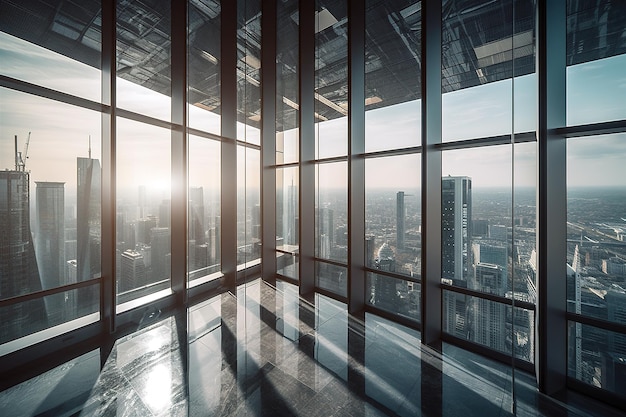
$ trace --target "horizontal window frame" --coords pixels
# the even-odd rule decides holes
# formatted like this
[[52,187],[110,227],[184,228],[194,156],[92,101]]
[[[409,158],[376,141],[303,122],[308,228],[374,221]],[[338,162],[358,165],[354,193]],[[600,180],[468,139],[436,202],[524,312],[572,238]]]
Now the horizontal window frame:
[[579,323],[615,333],[626,334],[626,324],[611,321],[588,316],[583,315],[572,312],[566,312],[566,319],[570,322]]
[[13,305],[49,296],[68,291],[102,284],[103,277],[98,277],[87,280],[65,285],[45,290],[38,291],[25,294],[0,300],[0,308],[4,308]]
[[374,273],[378,275],[386,276],[392,278],[422,284],[422,278],[417,278],[395,272],[388,271],[384,271],[369,267],[366,266],[364,269],[366,273]]
[[513,299],[500,296],[493,294],[485,293],[475,290],[459,287],[445,283],[441,283],[442,290],[448,291],[474,297],[483,299],[502,304],[512,307],[519,308],[529,311],[536,311],[536,305],[533,303]]

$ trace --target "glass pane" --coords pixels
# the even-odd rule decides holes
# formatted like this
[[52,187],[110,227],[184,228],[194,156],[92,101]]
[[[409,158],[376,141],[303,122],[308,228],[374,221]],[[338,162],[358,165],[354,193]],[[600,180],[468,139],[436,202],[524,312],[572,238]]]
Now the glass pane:
[[82,1],[79,8],[74,4],[59,0],[52,0],[44,2],[2,2],[0,16],[0,74],[99,102],[101,97],[101,1]]
[[348,35],[347,0],[334,0],[322,2],[317,0],[315,22],[315,88],[316,158],[323,158],[335,156],[346,155],[348,147],[348,122],[347,118],[348,110]]
[[315,278],[317,287],[330,291],[341,296],[347,297],[347,268],[321,262],[315,262]]
[[492,301],[444,290],[443,319],[443,330],[447,333],[462,339],[471,341],[497,351],[510,355],[514,345],[516,357],[529,362],[534,362],[534,312],[518,308],[514,308],[515,314],[511,314],[511,306],[506,304]]
[[366,266],[416,277],[421,276],[421,154],[365,159],[365,212]]
[[171,263],[170,211],[171,185],[171,135],[169,130],[124,119],[117,118],[117,159],[116,163],[117,193],[116,232],[117,246],[117,302],[122,303],[170,287]]
[[321,164],[316,166],[316,212],[315,227],[316,245],[315,252],[318,258],[330,259],[342,262],[347,262],[348,243],[347,232],[347,162],[342,162]]
[[393,1],[367,0],[366,4],[365,103],[365,150],[373,151],[421,145],[421,81],[420,77],[421,65],[421,2],[413,0],[405,1]]
[[625,323],[626,318],[623,314],[626,291],[626,216],[624,212],[626,205],[626,169],[624,165],[626,154],[626,134],[617,134],[571,139],[567,143],[567,195],[568,199],[567,212],[567,294],[569,311],[598,318]]
[[297,253],[289,253],[277,252],[276,256],[277,266],[277,273],[292,279],[299,280],[299,257]]
[[217,141],[189,135],[189,159],[188,163],[189,171],[188,236],[188,276],[189,280],[202,277],[220,271],[221,255],[220,250],[221,242],[220,205],[221,199],[220,195],[221,183],[220,143]]
[[[442,152],[442,279],[447,283],[503,296],[511,290],[511,269],[509,247],[511,240],[512,219],[511,214],[512,193],[511,146],[505,145]],[[492,280],[480,275],[488,270],[496,274]]]
[[261,255],[261,217],[260,194],[260,154],[259,150],[238,146],[238,155],[237,168],[238,172],[237,185],[237,193],[238,197],[237,208],[237,244],[238,248],[237,259],[237,264],[242,265],[260,259]]
[[[610,391],[626,399],[626,335],[570,321],[568,331],[569,335],[568,340],[568,376],[590,385]],[[622,312],[624,308],[626,298],[622,298]]]
[[167,121],[171,119],[171,0],[122,0],[117,2],[117,46],[116,50],[117,80],[116,93],[117,105],[121,108]]
[[277,59],[276,87],[277,89],[276,104],[276,164],[295,162],[299,161],[299,28],[297,19],[299,11],[299,1],[295,0],[277,2]]
[[443,3],[442,60],[442,142],[507,134],[512,132],[513,100],[515,96],[515,131],[530,131],[535,129],[534,118],[534,92],[536,88],[531,74],[535,72],[534,52],[535,2],[531,0],[518,1],[508,0],[481,5],[469,4],[459,0],[448,0]]
[[299,243],[299,174],[299,167],[291,167],[289,168],[281,168],[276,170],[277,190],[276,199],[276,229],[277,233],[276,240],[276,244],[278,249],[289,252],[297,252]]
[[626,24],[626,2],[612,2],[608,4],[589,2],[573,2],[569,1],[567,8],[567,125],[574,125],[610,121],[626,118],[626,108],[623,104],[624,90],[626,86],[626,78],[624,71],[626,64],[626,43],[623,39],[623,29]]
[[512,262],[513,272],[512,276],[513,286],[512,290],[515,299],[532,303],[536,303],[536,174],[536,153],[537,145],[533,142],[514,144],[514,183],[513,196],[514,200],[513,213],[513,251]]
[[417,283],[368,272],[367,275],[366,300],[367,303],[381,309],[419,321],[421,313],[421,285]]
[[237,98],[238,108],[237,139],[260,145],[261,107],[261,36],[261,2],[250,0],[237,0],[238,15],[237,46]]
[[221,48],[221,0],[212,0],[203,2],[188,2],[188,9],[188,107],[189,111],[188,118],[189,127],[217,134],[221,133],[221,117],[220,113],[221,99],[221,77],[220,70]]
[[[100,130],[101,118],[99,113],[11,90],[0,89],[0,118],[4,134],[0,142],[0,227],[3,237],[0,241],[0,298],[4,299],[100,277],[101,235],[100,169],[101,149]],[[19,322],[29,315],[27,303],[23,303],[12,318],[5,317],[1,322]],[[48,310],[50,325],[59,324],[55,317],[73,314],[56,310],[66,305],[52,304]],[[45,319],[45,310],[41,320],[32,320],[32,326]]]
[[[0,345],[67,322],[95,313],[100,313],[100,283],[93,285],[14,304],[0,308]],[[85,325],[95,322],[99,319],[99,315],[88,320],[77,323],[73,326],[59,329],[59,332],[66,332]],[[32,344],[32,338],[16,345],[18,349]],[[41,340],[53,336],[49,334]]]

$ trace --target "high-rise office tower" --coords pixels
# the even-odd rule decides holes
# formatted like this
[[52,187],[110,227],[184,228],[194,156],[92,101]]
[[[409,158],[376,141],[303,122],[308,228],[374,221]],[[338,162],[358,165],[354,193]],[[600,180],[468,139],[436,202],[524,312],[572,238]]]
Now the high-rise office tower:
[[[381,308],[394,311],[399,308],[399,301],[400,301],[396,287],[397,280],[387,277],[378,274],[376,277],[374,296],[374,304]],[[389,272],[395,272],[395,254],[386,241],[378,250],[375,262],[376,269]]]
[[455,177],[450,176],[442,178],[442,278],[467,281],[470,273],[472,264],[470,246],[472,237],[471,230],[471,215],[472,209],[471,188],[471,181],[469,177],[461,176]]
[[159,206],[159,212],[158,223],[159,227],[164,228],[170,228],[171,208],[171,201],[168,199],[164,199]]
[[324,258],[329,258],[335,242],[334,239],[335,235],[334,220],[334,210],[328,207],[322,207],[318,209],[317,216],[317,232],[316,234],[319,238],[317,244],[317,255]]
[[[506,351],[506,305],[501,303],[495,302],[480,298],[474,297],[475,304],[473,310],[473,328],[471,331],[475,342],[502,352]],[[504,271],[501,266],[487,263],[477,263],[475,270],[476,277],[475,280],[476,284],[482,291],[493,294],[503,295],[503,288],[506,288],[506,282],[504,279]]]
[[153,216],[149,216],[146,218],[142,218],[137,221],[136,232],[136,245],[141,243],[150,245],[151,239],[151,230],[157,227],[157,218]]
[[144,263],[144,259],[141,253],[132,250],[128,250],[121,254],[120,264],[121,262],[121,272],[120,281],[118,284],[118,294],[136,289],[147,284],[146,268]]
[[145,218],[148,214],[146,208],[148,204],[147,189],[145,185],[140,185],[138,188],[138,202],[139,214],[139,218]]
[[[99,160],[91,158],[91,150],[88,158],[78,157],[77,162],[77,270],[77,281],[84,281],[98,276],[101,271],[101,193],[101,172]],[[93,311],[93,305],[97,300],[98,295],[97,288],[94,286],[82,291],[83,296],[77,301],[78,314],[89,313]]]
[[[455,177],[450,176],[442,178],[442,212],[441,217],[442,237],[442,278],[452,280],[455,285],[467,288],[469,275],[472,270],[472,258],[470,249],[471,239],[471,178],[463,176]],[[467,311],[466,296],[452,292],[444,291],[444,331],[461,338],[470,338],[469,329],[466,328],[467,318]]]
[[93,278],[99,274],[101,269],[100,259],[93,259],[92,256],[97,252],[94,248],[99,247],[100,243],[101,206],[100,202],[101,194],[101,173],[100,164],[97,159],[77,157],[77,219],[78,281],[82,281]]
[[287,195],[286,231],[285,243],[289,245],[298,245],[298,188],[293,183],[287,187]]
[[195,245],[201,245],[206,243],[205,226],[205,220],[204,197],[203,187],[191,187],[189,191],[189,240],[195,240]]
[[[64,182],[36,182],[36,215],[37,219],[36,250],[42,285],[42,289],[50,289],[66,284],[65,280],[64,231]],[[49,297],[45,299],[49,325],[55,325],[61,323],[63,319],[64,304],[61,297]]]
[[[0,299],[5,299],[42,290],[39,272],[31,233],[29,207],[30,203],[29,194],[29,173],[17,167],[15,171],[0,171],[0,239]],[[4,342],[18,338],[47,326],[47,314],[43,299],[39,299],[14,304],[0,309],[0,342]]]
[[[509,288],[508,283],[508,258],[507,247],[500,243],[495,241],[493,242],[482,242],[473,244],[478,249],[474,252],[476,253],[474,261],[478,264],[479,263],[495,264],[501,267],[503,276],[502,281],[503,286],[497,294],[503,296]],[[475,282],[475,289],[490,292],[481,288],[479,283]]]
[[153,283],[169,279],[170,275],[170,262],[169,260],[171,255],[170,236],[170,228],[153,228],[151,231],[151,256],[152,260],[151,265],[152,266],[151,270],[152,272],[150,282]]
[[396,193],[396,217],[397,249],[404,249],[405,227],[405,217],[406,213],[404,200],[405,196],[404,192],[401,191]]
[[375,259],[375,234],[367,234],[365,237],[365,243],[366,261],[365,265],[368,267],[374,267]]
[[36,251],[43,289],[53,288],[64,284],[64,271],[65,267],[64,252],[64,182],[42,182],[36,181],[36,210],[37,222]]

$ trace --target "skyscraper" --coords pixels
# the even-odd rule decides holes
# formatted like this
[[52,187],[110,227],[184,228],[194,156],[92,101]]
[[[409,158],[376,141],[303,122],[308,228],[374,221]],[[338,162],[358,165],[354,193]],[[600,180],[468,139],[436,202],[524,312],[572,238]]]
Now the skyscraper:
[[141,253],[131,250],[127,250],[121,254],[121,274],[120,281],[118,284],[118,294],[136,289],[147,284],[146,268],[145,267],[143,255]]
[[[473,319],[472,321],[473,325],[472,334],[475,342],[502,352],[506,351],[506,305],[480,298],[474,298]],[[502,267],[498,265],[483,263],[477,263],[475,270],[476,277],[475,280],[476,284],[482,291],[493,294],[503,295],[506,284]]]
[[204,194],[203,187],[191,187],[189,191],[189,240],[195,240],[195,245],[201,245],[206,243],[205,226]]
[[170,237],[170,228],[159,228],[161,227],[151,229],[151,244],[152,272],[150,280],[150,283],[154,283],[165,280],[168,280],[170,276],[170,258],[171,254]]
[[78,281],[88,280],[100,274],[101,267],[99,257],[93,258],[100,245],[100,216],[101,206],[100,202],[101,194],[101,175],[100,164],[97,159],[77,157],[77,244],[78,256],[77,260],[78,274]]
[[289,245],[298,245],[298,222],[299,218],[298,211],[298,189],[296,185],[294,185],[292,180],[292,184],[288,186],[287,193],[287,203],[286,226],[287,232],[285,238],[285,243]]
[[[78,157],[77,164],[77,281],[84,281],[98,276],[101,271],[101,175],[100,162],[96,159],[91,159],[91,149],[88,158]],[[93,312],[93,305],[97,300],[98,295],[96,286],[83,290],[83,295],[77,302],[78,315]]]
[[[65,285],[65,269],[66,265],[64,254],[64,182],[36,182],[36,214],[37,218],[36,251],[43,290]],[[45,299],[48,315],[49,325],[54,325],[62,322],[63,318],[64,304],[61,297],[49,297]]]
[[[465,176],[457,177],[448,176],[442,178],[442,212],[441,217],[442,237],[442,278],[452,280],[456,285],[468,288],[469,273],[472,269],[472,263],[470,251],[471,237],[471,179]],[[445,291],[444,296],[444,331],[461,338],[466,338],[470,336],[466,327],[467,317],[467,310],[466,295]]]
[[[42,285],[40,279],[30,227],[29,204],[29,173],[16,167],[15,171],[0,171],[0,239],[0,299],[5,299],[42,290]],[[47,326],[47,314],[43,299],[38,299],[19,303],[0,309],[0,343],[18,338]]]
[[396,193],[396,221],[397,243],[397,249],[404,249],[405,227],[405,215],[406,213],[404,201],[405,194],[401,191]]
[[461,176],[455,177],[450,176],[442,178],[442,278],[467,281],[471,270],[472,263],[471,254],[469,249],[472,237],[471,232],[471,212],[472,208],[471,191],[471,181],[469,177]]
[[330,258],[332,249],[334,246],[334,239],[335,235],[334,230],[334,210],[328,207],[322,207],[318,209],[317,218],[317,233],[318,238],[317,245],[317,255],[323,258]]

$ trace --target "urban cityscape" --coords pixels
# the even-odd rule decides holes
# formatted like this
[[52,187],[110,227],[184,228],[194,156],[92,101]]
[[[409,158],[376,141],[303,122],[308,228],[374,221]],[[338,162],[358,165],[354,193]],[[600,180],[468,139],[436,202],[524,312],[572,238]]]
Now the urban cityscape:
[[[451,335],[529,361],[534,362],[534,311],[514,306],[514,301],[536,302],[535,190],[531,188],[508,189],[474,188],[470,176],[443,176],[442,181],[442,282],[444,286],[443,329]],[[97,278],[100,272],[100,161],[89,156],[76,158],[77,190],[66,190],[65,183],[32,179],[20,152],[16,151],[15,168],[0,171],[2,224],[2,280],[1,295],[3,299]],[[626,321],[626,220],[622,209],[626,206],[626,196],[616,189],[572,188],[568,190],[567,294],[569,311],[609,321]],[[421,228],[420,188],[401,190],[390,188],[367,190],[365,252],[369,294],[366,301],[372,306],[420,321]],[[170,200],[142,185],[118,199],[116,220],[117,260],[116,276],[118,304],[168,288],[170,265]],[[345,190],[319,189],[316,211],[316,276],[319,287],[345,296],[347,287],[348,223]],[[1,342],[12,340],[98,311],[98,285],[92,285],[52,296],[23,302],[1,309]],[[626,337],[574,322],[570,327],[569,373],[582,381],[611,389],[622,379]],[[193,185],[189,188],[188,260],[190,280],[220,271],[220,215],[216,191]],[[298,225],[297,184],[291,183],[277,193],[277,222],[278,274],[297,280]],[[240,213],[238,263],[260,259],[260,205],[239,198]],[[501,297],[502,303],[453,291],[454,286]]]

